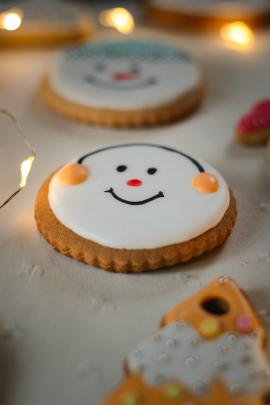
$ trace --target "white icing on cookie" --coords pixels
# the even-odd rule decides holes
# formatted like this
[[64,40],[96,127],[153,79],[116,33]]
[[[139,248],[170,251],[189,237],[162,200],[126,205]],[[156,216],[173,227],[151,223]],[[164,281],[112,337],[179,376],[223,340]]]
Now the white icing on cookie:
[[167,1],[159,0],[151,0],[151,4],[159,8],[178,12],[182,13],[182,12],[194,15],[201,15],[228,18],[232,16],[241,18],[242,17],[255,15],[259,13],[270,12],[270,4],[269,0],[198,0],[165,0]]
[[[110,147],[94,152],[84,159],[75,160],[71,163],[81,163],[88,168],[89,176],[83,183],[75,185],[64,184],[60,179],[58,173],[54,175],[50,183],[49,192],[49,203],[52,210],[61,223],[83,237],[109,247],[121,249],[148,249],[161,247],[189,240],[203,233],[218,224],[228,208],[230,199],[228,187],[221,175],[212,167],[208,163],[183,156],[176,150],[156,145],[144,144],[128,144]],[[218,181],[219,185],[218,191],[211,193],[201,193],[195,190],[192,184],[193,178],[203,170],[213,174]]]
[[202,340],[195,329],[190,325],[176,321],[160,330],[157,334],[147,339],[134,351],[130,354],[127,360],[129,371],[142,373],[146,384],[155,385],[175,380],[181,382],[196,394],[202,394],[210,390],[215,379],[221,379],[232,394],[252,394],[263,393],[269,385],[269,369],[266,359],[254,337],[247,335],[240,335],[229,333],[224,334],[213,340]]
[[58,56],[55,67],[49,78],[51,87],[60,95],[71,102],[75,102],[88,107],[128,110],[134,110],[158,106],[183,96],[187,92],[197,87],[200,83],[201,75],[197,67],[186,53],[176,48],[158,42],[142,41],[123,41],[105,42],[84,45],[63,53]]

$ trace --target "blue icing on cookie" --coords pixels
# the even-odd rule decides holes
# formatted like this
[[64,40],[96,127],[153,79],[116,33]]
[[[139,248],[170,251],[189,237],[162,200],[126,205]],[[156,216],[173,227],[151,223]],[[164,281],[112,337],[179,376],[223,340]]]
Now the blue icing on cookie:
[[124,41],[106,42],[93,44],[89,44],[74,48],[67,52],[67,57],[73,59],[89,59],[102,57],[115,59],[122,58],[132,58],[144,60],[155,61],[178,62],[176,61],[184,60],[189,61],[190,59],[189,55],[185,52],[181,50],[162,43],[151,41],[132,41]]

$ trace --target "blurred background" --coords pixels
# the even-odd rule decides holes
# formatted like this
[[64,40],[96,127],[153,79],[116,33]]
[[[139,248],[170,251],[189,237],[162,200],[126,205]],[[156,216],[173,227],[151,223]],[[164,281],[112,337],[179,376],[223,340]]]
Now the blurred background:
[[[0,211],[0,378],[1,382],[0,405],[98,405],[121,379],[123,359],[138,342],[155,332],[165,311],[196,291],[215,277],[225,275],[233,277],[248,294],[256,309],[264,315],[264,324],[269,339],[270,334],[269,265],[270,260],[269,245],[270,208],[269,163],[265,156],[265,148],[244,148],[233,141],[235,126],[241,116],[258,100],[269,98],[270,46],[269,13],[254,20],[244,12],[241,18],[228,14],[223,18],[213,18],[178,19],[171,24],[165,24],[165,10],[158,14],[149,11],[150,2],[134,1],[0,0],[0,109],[11,112],[35,150],[35,159],[28,168],[27,177],[20,192]],[[223,248],[185,266],[138,276],[107,273],[96,268],[89,267],[54,252],[38,234],[34,219],[34,202],[37,191],[49,174],[65,162],[90,150],[117,143],[146,141],[171,146],[207,160],[222,173],[236,194],[239,210],[237,226],[230,239]],[[116,38],[145,38],[163,41],[188,51],[201,67],[206,79],[205,99],[200,109],[182,122],[175,122],[168,126],[133,130],[96,127],[70,122],[56,115],[39,102],[37,94],[42,78],[53,66],[55,57],[62,47],[90,40],[110,40]],[[33,156],[29,144],[22,138],[15,125],[5,114],[0,114],[0,204],[5,201],[21,186],[24,163]]]

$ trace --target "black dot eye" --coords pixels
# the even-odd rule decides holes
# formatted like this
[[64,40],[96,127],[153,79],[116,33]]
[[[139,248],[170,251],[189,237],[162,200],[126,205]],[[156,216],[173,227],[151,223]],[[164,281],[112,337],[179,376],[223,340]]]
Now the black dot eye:
[[153,167],[152,167],[148,169],[147,172],[149,175],[152,175],[156,173],[157,171],[157,169]]
[[139,73],[140,70],[139,69],[138,65],[134,64],[133,63],[130,67],[130,71],[135,74],[138,73]]
[[127,166],[125,165],[120,165],[117,167],[117,171],[120,172],[124,172],[127,168]]
[[106,68],[105,63],[101,62],[97,62],[95,66],[96,71],[101,72],[105,70]]

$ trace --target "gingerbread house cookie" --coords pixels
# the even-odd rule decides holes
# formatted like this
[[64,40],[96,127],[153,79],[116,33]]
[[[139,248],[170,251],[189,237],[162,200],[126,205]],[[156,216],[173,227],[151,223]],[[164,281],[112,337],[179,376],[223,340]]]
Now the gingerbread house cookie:
[[264,331],[260,322],[246,296],[232,280],[222,277],[215,280],[196,294],[167,312],[162,321],[161,329],[154,335],[144,341],[128,355],[125,365],[127,376],[121,385],[104,401],[102,405],[248,405],[263,405],[267,404],[270,382],[269,376],[270,370],[263,350],[264,344]]

